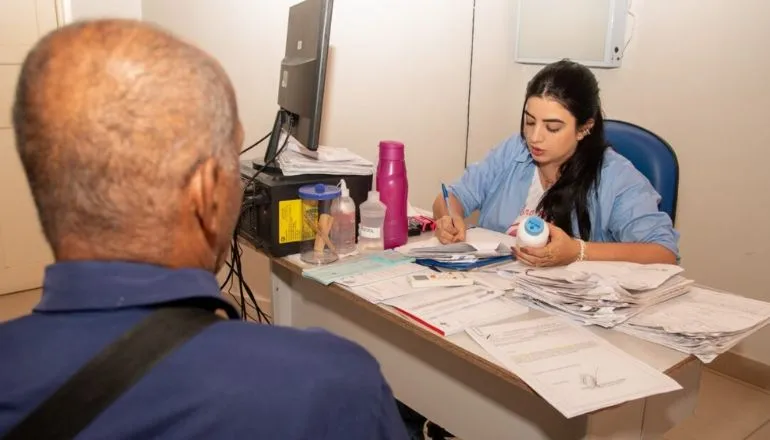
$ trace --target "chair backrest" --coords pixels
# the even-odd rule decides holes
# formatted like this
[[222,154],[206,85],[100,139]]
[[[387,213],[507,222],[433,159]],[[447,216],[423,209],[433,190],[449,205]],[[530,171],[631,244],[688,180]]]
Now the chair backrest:
[[614,150],[628,159],[651,183],[662,198],[658,208],[669,215],[673,223],[675,220],[678,194],[679,174],[679,166],[675,152],[667,142],[655,134],[641,127],[627,122],[616,120],[604,120],[605,134],[607,140]]

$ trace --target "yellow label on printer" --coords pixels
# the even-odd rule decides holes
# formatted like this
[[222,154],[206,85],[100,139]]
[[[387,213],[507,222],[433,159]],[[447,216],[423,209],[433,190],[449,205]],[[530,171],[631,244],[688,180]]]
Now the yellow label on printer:
[[278,242],[281,244],[309,240],[314,238],[314,234],[310,227],[303,227],[303,222],[305,215],[311,219],[315,219],[317,213],[309,211],[315,211],[315,207],[311,205],[304,205],[300,199],[288,200],[279,201],[278,231],[279,233]]

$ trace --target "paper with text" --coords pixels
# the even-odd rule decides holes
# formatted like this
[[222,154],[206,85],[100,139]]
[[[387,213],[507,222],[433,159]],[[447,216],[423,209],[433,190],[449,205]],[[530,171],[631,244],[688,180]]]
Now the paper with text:
[[386,267],[369,272],[351,274],[337,280],[336,283],[350,288],[376,283],[380,281],[399,277],[404,278],[408,275],[419,272],[423,272],[429,269],[414,263],[406,263],[388,267]]
[[617,348],[588,330],[560,317],[549,317],[538,319],[479,327],[473,327],[466,330],[473,339],[507,368],[518,376],[564,416],[570,418],[633,400],[681,389],[680,385],[669,377]]
[[744,331],[770,318],[770,303],[725,293],[721,293],[695,286],[689,293],[653,307],[638,315],[630,321],[637,325],[658,326],[670,333],[735,333]]
[[674,265],[658,264],[647,265],[622,262],[599,262],[589,261],[573,263],[564,267],[534,268],[512,274],[516,282],[515,292],[531,307],[538,308],[550,313],[571,317],[587,324],[594,324],[609,328],[619,325],[648,307],[671,299],[688,292],[694,282],[682,276],[682,268]]
[[681,267],[676,265],[662,264],[642,264],[626,262],[583,261],[573,263],[568,266],[542,269],[533,269],[527,273],[533,276],[558,281],[564,281],[578,283],[592,279],[600,279],[606,282],[613,282],[624,289],[631,290],[647,290],[657,288],[676,275],[680,274],[685,270]]
[[401,264],[409,263],[414,260],[404,256],[399,253],[392,250],[386,250],[386,251],[373,254],[355,256],[326,265],[304,269],[302,273],[304,277],[313,279],[325,285],[328,285],[341,279],[365,273],[389,268]]
[[[383,279],[372,283],[350,287],[349,290],[373,303],[379,303],[384,301],[402,296],[432,289],[431,287],[425,288],[413,288],[406,276],[398,276],[391,278]],[[418,274],[423,273],[425,274],[434,273],[429,269],[416,265],[419,269],[409,273]]]
[[422,319],[432,326],[440,330],[443,335],[448,336],[461,332],[470,327],[484,325],[503,321],[528,312],[529,308],[518,303],[512,298],[508,296],[499,296],[487,301],[482,302],[453,312],[445,314],[439,314],[437,317]]
[[770,303],[695,286],[686,294],[649,308],[617,327],[619,331],[696,356],[705,363],[713,361],[718,355],[727,351],[747,337],[770,323]]
[[472,228],[467,230],[465,242],[442,245],[437,238],[433,237],[427,240],[412,242],[395,249],[402,254],[423,258],[443,259],[460,256],[482,258],[511,254],[510,248],[515,245],[515,238],[505,234],[481,228]]
[[515,289],[515,281],[511,279],[494,272],[476,271],[471,271],[466,274],[477,283],[492,288],[492,289],[509,291]]
[[[461,331],[470,325],[476,325],[480,322],[492,322],[485,316],[498,311],[487,308],[476,308],[475,306],[502,296],[504,291],[491,289],[485,286],[474,285],[470,286],[447,288],[432,288],[387,300],[383,302],[393,307],[441,333],[447,335]],[[526,308],[514,303],[515,308],[509,307],[514,313],[522,310],[526,313]]]

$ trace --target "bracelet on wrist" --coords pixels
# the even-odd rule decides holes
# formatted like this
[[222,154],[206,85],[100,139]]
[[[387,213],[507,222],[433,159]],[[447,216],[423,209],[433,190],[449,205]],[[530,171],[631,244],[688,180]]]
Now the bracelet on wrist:
[[584,261],[587,259],[586,250],[586,245],[585,241],[581,239],[577,239],[578,242],[580,247],[578,256],[576,260],[578,262]]

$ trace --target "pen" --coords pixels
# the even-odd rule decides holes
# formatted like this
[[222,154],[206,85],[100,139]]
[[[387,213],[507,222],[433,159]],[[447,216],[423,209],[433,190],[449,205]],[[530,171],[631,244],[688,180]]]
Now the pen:
[[444,183],[442,183],[442,191],[446,206],[447,210],[447,215],[449,215],[453,225],[454,226],[453,220],[451,212],[449,197],[449,194],[447,189]]

